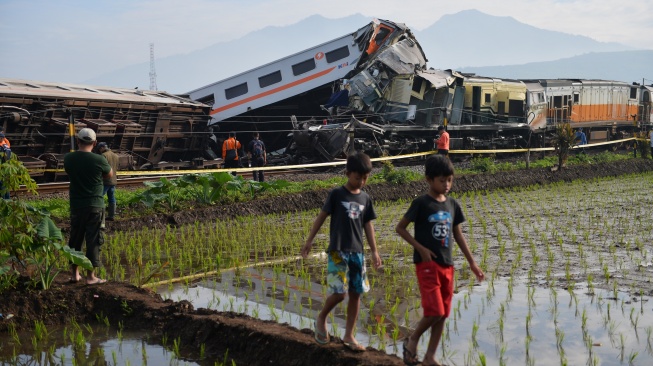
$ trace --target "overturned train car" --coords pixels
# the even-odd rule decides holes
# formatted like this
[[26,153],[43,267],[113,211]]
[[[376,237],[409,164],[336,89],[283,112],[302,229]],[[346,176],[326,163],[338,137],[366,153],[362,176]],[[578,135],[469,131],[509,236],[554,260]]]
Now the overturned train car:
[[72,124],[75,133],[86,126],[92,129],[97,133],[98,142],[105,142],[119,155],[119,170],[160,169],[179,169],[206,166],[217,166],[218,162],[209,147],[210,135],[207,131],[210,107],[205,104],[163,92],[54,83],[7,79],[0,79],[0,124],[11,144],[11,149],[31,172],[36,181],[54,181],[66,179],[65,172],[44,172],[43,169],[63,169],[63,155],[74,149],[69,132]]

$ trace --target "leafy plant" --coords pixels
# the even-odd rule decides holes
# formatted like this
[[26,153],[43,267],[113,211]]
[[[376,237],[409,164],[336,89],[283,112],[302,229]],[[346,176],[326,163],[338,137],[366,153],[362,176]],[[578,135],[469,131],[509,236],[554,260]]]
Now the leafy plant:
[[[86,269],[93,268],[90,262],[81,252],[73,250],[63,244],[63,237],[46,210],[37,209],[19,199],[0,200],[0,274],[7,275],[16,272],[16,268],[9,263],[12,261],[21,265],[26,269],[26,263],[34,265],[38,280],[44,289],[48,289],[59,272],[57,265],[58,259],[64,259]],[[23,184],[29,193],[36,194],[36,184],[31,178],[27,170],[14,154],[8,161],[0,165],[0,179],[8,190],[16,190]]]
[[177,210],[179,202],[183,196],[182,186],[186,185],[186,183],[178,179],[168,179],[165,177],[161,177],[159,181],[153,182],[144,182],[144,186],[149,187],[139,195],[133,197],[129,203],[142,202],[146,207],[150,208],[161,202],[165,202],[170,210]]
[[498,168],[493,159],[489,157],[474,157],[471,161],[472,166],[471,169],[478,172],[485,172],[492,173],[497,172]]
[[246,180],[241,176],[234,176],[226,172],[216,172],[207,174],[187,174],[175,179],[162,178],[157,182],[145,182],[146,190],[130,199],[130,203],[141,202],[150,209],[163,201],[171,210],[177,209],[181,200],[186,197],[190,197],[199,203],[208,205],[224,201],[229,192],[239,192],[246,190],[251,197],[269,189],[279,189],[287,187],[290,183],[283,180],[279,180],[271,182],[259,182],[251,180]]
[[394,184],[405,184],[411,181],[423,179],[423,176],[415,172],[409,170],[401,169],[396,169],[393,164],[389,161],[383,161],[383,165],[381,173],[379,174],[379,178],[389,183]]

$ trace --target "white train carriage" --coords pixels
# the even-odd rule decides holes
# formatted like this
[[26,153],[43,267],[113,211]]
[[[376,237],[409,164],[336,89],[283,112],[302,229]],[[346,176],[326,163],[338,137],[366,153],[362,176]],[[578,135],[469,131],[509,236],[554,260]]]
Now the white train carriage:
[[405,31],[405,26],[384,20],[376,20],[355,32],[300,52],[187,93],[191,99],[211,105],[211,124],[272,104],[343,78],[382,47],[393,40],[396,31]]

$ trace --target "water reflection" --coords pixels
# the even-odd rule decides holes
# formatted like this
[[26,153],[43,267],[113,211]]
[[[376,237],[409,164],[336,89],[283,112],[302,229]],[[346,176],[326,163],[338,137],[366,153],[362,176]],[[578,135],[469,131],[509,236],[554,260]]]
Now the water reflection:
[[[447,323],[438,356],[442,361],[454,364],[478,364],[483,358],[487,364],[497,365],[528,364],[546,365],[613,364],[648,364],[653,358],[652,341],[653,319],[650,315],[653,306],[648,297],[631,297],[626,294],[590,289],[580,283],[572,290],[526,283],[518,279],[511,281],[503,278],[472,287],[464,288],[454,295],[452,313]],[[269,268],[250,268],[237,273],[225,272],[221,277],[197,283],[191,288],[178,287],[162,292],[162,296],[178,300],[189,300],[196,306],[222,311],[235,311],[261,319],[287,323],[297,328],[313,328],[313,320],[321,307],[325,293],[322,284],[304,283],[299,279]],[[389,309],[392,304],[370,310],[371,299],[363,297],[356,338],[363,344],[382,349],[391,354],[401,355],[400,339],[405,336],[406,328],[412,329],[421,316],[421,309],[416,308],[417,298],[402,299],[393,307],[401,309],[395,316],[377,313],[379,308]],[[331,333],[341,337],[344,326],[344,306],[330,319]],[[421,340],[417,351],[422,358],[429,338],[428,332]],[[386,331],[369,326],[383,320]]]

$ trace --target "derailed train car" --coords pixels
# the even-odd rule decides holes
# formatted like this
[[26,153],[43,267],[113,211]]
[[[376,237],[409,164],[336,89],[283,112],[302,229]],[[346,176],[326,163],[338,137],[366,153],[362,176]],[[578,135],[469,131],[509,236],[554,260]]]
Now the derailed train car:
[[205,104],[163,92],[66,84],[8,79],[0,79],[0,123],[11,143],[11,149],[32,172],[33,177],[43,181],[65,180],[65,173],[57,172],[44,173],[42,169],[61,169],[63,165],[63,156],[73,148],[69,132],[72,125],[76,134],[83,127],[92,128],[96,133],[99,142],[105,142],[120,156],[119,165],[120,170],[189,168],[193,166],[218,165],[208,148],[210,135],[207,131],[210,107]]
[[[434,70],[427,67],[427,60],[417,40],[405,25],[385,20],[376,20],[355,32],[224,80],[189,92],[189,98],[212,105],[211,122],[213,130],[259,131],[272,148],[285,148],[285,162],[330,161],[354,149],[365,151],[372,155],[393,154],[433,149],[432,140],[439,125],[446,125],[451,137],[451,149],[507,148],[545,145],[547,133],[558,123],[569,122],[575,127],[586,127],[591,141],[607,140],[632,135],[635,130],[650,125],[650,95],[644,87],[613,81],[591,80],[512,80],[457,73],[451,70]],[[649,102],[643,99],[648,94]]]

